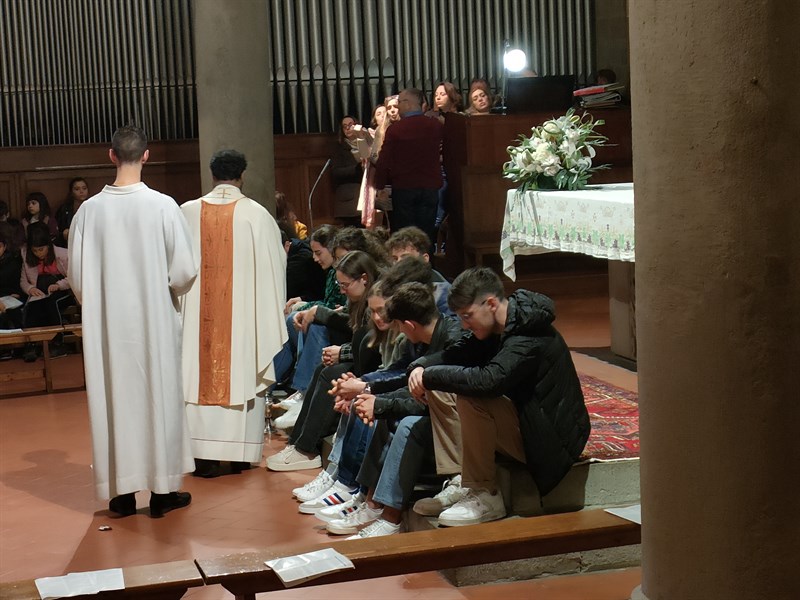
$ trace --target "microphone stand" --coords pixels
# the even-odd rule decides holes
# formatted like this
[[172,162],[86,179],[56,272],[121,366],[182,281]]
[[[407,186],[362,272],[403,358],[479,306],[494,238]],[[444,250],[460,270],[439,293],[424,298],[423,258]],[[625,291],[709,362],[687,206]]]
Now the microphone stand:
[[312,203],[312,196],[324,173],[330,165],[332,159],[329,158],[324,165],[319,174],[313,186],[308,197],[308,207],[310,227],[310,231],[313,232],[314,228],[313,218]]

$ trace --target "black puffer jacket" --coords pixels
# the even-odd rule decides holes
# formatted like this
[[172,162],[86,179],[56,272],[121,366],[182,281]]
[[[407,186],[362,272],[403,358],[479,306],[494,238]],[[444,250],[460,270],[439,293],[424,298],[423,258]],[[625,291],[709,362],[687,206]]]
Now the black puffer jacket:
[[524,290],[519,290],[510,295],[505,331],[499,336],[494,336],[482,341],[470,335],[438,355],[422,357],[415,363],[426,367],[422,378],[426,388],[478,397],[495,397],[504,394],[513,401],[518,411],[527,464],[541,495],[547,494],[560,482],[582,452],[590,433],[590,423],[577,374],[566,343],[552,324],[555,317],[553,301],[545,296]]

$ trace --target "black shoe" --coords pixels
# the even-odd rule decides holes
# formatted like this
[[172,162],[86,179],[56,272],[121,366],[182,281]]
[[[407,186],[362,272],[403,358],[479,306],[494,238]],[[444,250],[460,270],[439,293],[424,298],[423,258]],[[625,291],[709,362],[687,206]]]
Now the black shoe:
[[13,352],[12,350],[8,350],[6,351],[0,352],[0,361],[7,361],[12,359],[13,357]]
[[136,504],[135,493],[126,493],[112,498],[109,503],[109,511],[116,513],[123,517],[132,515],[136,513]]
[[195,459],[196,470],[191,474],[196,477],[207,478],[215,478],[221,476],[220,461],[216,460],[202,459]]
[[62,345],[54,345],[50,347],[50,358],[53,359],[63,357],[67,355],[66,348]]
[[231,474],[239,474],[243,471],[250,470],[252,467],[251,463],[245,462],[235,461],[237,462],[231,462]]
[[37,354],[35,345],[30,343],[25,346],[24,350],[23,357],[24,362],[29,363],[35,362],[37,359]]
[[187,492],[173,492],[166,494],[157,494],[151,492],[151,496],[149,505],[151,518],[160,518],[166,513],[174,509],[178,509],[188,506],[191,502],[191,495]]

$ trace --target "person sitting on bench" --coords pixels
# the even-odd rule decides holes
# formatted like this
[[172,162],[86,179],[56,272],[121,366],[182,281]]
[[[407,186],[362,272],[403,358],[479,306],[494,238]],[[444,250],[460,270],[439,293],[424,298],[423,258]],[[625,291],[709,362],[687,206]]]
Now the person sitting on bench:
[[[409,388],[405,387],[395,392],[375,395],[370,392],[359,394],[353,406],[357,415],[368,423],[375,423],[375,430],[357,478],[368,491],[367,499],[356,510],[327,523],[328,532],[336,534],[355,534],[351,539],[375,537],[399,533],[403,509],[407,506],[419,475],[423,472],[434,472],[446,478],[461,472],[461,432],[453,394],[432,392],[428,398],[418,401],[412,398]],[[431,287],[416,282],[401,285],[386,303],[387,316],[411,343],[426,345],[426,353],[437,353],[458,341],[463,333],[456,320],[438,313]],[[431,400],[431,396],[438,396],[435,405]]]
[[503,518],[507,513],[495,480],[495,451],[527,464],[542,497],[562,480],[582,452],[590,433],[590,423],[581,388],[568,346],[552,324],[555,318],[554,302],[546,296],[526,290],[517,290],[506,299],[500,278],[489,268],[472,268],[456,277],[449,294],[448,303],[471,333],[439,354],[423,356],[410,366],[409,389],[416,398],[436,402],[433,390],[455,393],[463,440],[462,486],[471,490],[464,498],[439,515],[439,524],[449,526],[474,524]]

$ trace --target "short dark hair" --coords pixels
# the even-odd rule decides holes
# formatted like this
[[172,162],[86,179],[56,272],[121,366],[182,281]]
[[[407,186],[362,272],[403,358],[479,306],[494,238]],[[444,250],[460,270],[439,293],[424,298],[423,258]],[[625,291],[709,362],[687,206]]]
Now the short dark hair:
[[413,321],[425,326],[434,321],[438,315],[437,305],[431,287],[413,281],[402,285],[387,299],[385,309],[388,319],[395,321]]
[[297,238],[297,234],[290,224],[284,221],[277,221],[278,226],[281,233],[282,243],[284,243],[293,239]]
[[382,278],[383,286],[383,293],[384,297],[390,297],[401,285],[411,282],[418,282],[433,290],[433,271],[431,265],[422,259],[417,257],[407,256],[391,266]]
[[420,89],[416,88],[406,88],[400,93],[404,93],[412,97],[415,101],[417,105],[421,108],[426,101],[424,93]]
[[143,157],[144,153],[147,149],[147,139],[145,133],[141,128],[131,125],[118,128],[113,135],[112,140],[112,150],[117,158],[121,163],[136,163]]
[[430,239],[426,233],[418,227],[412,226],[402,228],[392,234],[385,244],[387,249],[390,253],[397,249],[404,249],[409,246],[413,247],[422,254],[428,253],[431,245]]
[[244,154],[232,149],[225,149],[214,153],[210,161],[210,167],[213,177],[219,181],[230,181],[240,179],[247,166],[247,161]]
[[448,305],[453,312],[463,309],[477,302],[480,298],[493,295],[502,301],[505,297],[503,285],[499,277],[492,269],[484,267],[467,269],[456,277],[450,289],[448,297]]

